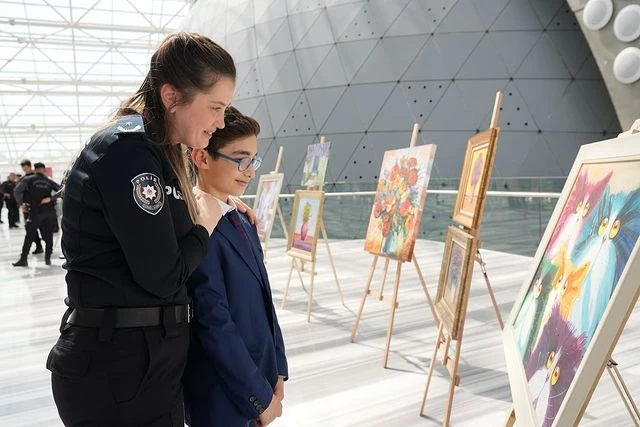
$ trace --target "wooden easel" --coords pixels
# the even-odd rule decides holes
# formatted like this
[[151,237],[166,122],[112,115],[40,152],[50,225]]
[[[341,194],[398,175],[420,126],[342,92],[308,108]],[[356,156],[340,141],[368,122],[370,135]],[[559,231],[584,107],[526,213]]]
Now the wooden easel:
[[[636,427],[640,427],[640,412],[633,399],[629,390],[624,381],[620,372],[617,367],[618,365],[613,359],[609,358],[606,367],[623,402],[630,415],[633,422]],[[512,407],[505,420],[504,425],[506,427],[512,427],[515,425],[516,417],[514,409]]]
[[[386,257],[380,291],[376,292],[371,289],[371,284],[378,259],[382,255],[374,255],[373,260],[365,286],[364,291],[354,326],[351,333],[350,342],[354,342],[357,331],[367,297],[372,297],[375,299],[391,306],[390,316],[389,317],[383,361],[383,367],[387,367],[389,351],[395,316],[395,312],[398,307],[397,301],[403,260],[396,260],[396,271],[392,296],[390,299],[383,295],[389,264],[391,258]],[[431,311],[433,318],[437,319],[433,303],[417,260],[414,253],[412,260],[414,265]],[[416,123],[413,127],[412,135],[409,148],[415,147],[420,126]]]
[[[461,318],[458,334],[458,340],[452,337],[450,331],[446,331],[442,322],[440,322],[436,339],[436,343],[428,370],[426,385],[421,404],[420,411],[420,415],[424,414],[424,409],[433,373],[438,356],[438,352],[442,349],[442,355],[441,362],[448,370],[450,377],[447,406],[445,412],[443,426],[447,427],[449,425],[455,389],[460,383],[460,379],[458,372],[462,341],[469,297],[469,292],[463,298],[461,310]],[[495,313],[501,330],[505,327],[502,318],[486,269],[486,265],[480,253],[479,249],[481,245],[480,236],[480,221],[478,221],[478,225],[476,229],[467,229],[459,224],[459,227],[475,237],[474,242],[475,260],[480,266]],[[494,104],[490,125],[491,130],[497,128],[502,97],[502,92],[497,92]],[[455,346],[453,359],[449,353],[452,344]]]
[[[288,233],[280,203],[279,198],[276,207],[276,212],[275,214],[279,217],[281,226],[284,234],[285,240],[288,240]],[[283,148],[285,147],[280,146],[277,157],[275,168],[269,174],[275,174],[279,172],[283,155]],[[268,243],[270,236],[267,236],[263,245],[263,249],[265,261],[266,262],[267,253],[268,249]]]
[[[306,272],[304,263],[307,261],[311,263],[310,280],[310,288],[308,293],[307,316],[307,322],[310,322],[310,318],[313,298],[314,282],[316,271],[316,258],[302,257],[290,254],[291,258],[291,265],[288,277],[283,294],[283,299],[281,308],[284,308],[293,271],[295,269],[297,272],[301,283],[304,289],[304,282],[302,272]],[[331,251],[327,234],[323,219],[324,211],[323,209],[323,215],[318,219],[320,223],[320,228],[327,252],[328,257],[340,298],[341,303],[344,307],[344,300],[333,258]],[[306,190],[318,191],[322,191],[322,185],[316,186],[308,186]],[[322,144],[325,140],[325,137],[321,136],[320,141]]]

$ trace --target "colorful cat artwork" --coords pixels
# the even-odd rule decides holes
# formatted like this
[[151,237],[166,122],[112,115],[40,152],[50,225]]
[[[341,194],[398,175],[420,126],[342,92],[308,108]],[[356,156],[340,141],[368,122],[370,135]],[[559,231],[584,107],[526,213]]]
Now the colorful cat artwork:
[[551,289],[542,318],[544,324],[549,317],[552,309],[556,304],[560,304],[561,314],[563,319],[567,320],[574,303],[580,294],[581,288],[586,275],[591,264],[587,261],[578,267],[573,264],[567,251],[567,245],[563,243],[553,263],[557,266],[557,271],[551,282]]
[[514,327],[521,356],[525,359],[530,354],[540,334],[540,331],[543,325],[542,320],[544,311],[552,289],[551,285],[557,271],[557,266],[543,258],[542,264],[535,277],[538,277],[531,286],[528,291],[524,301],[514,323]]
[[562,244],[566,245],[567,253],[572,254],[576,240],[582,229],[586,219],[601,198],[604,191],[611,178],[613,172],[611,171],[602,178],[594,182],[589,180],[588,170],[584,170],[578,177],[565,205],[552,235],[550,241],[546,255],[549,260],[554,259],[557,255]]
[[571,312],[570,320],[578,330],[586,334],[587,344],[591,340],[596,330],[640,234],[640,189],[628,192],[623,191],[611,194],[608,188],[604,194],[601,201],[596,207],[593,214],[586,223],[576,244],[576,252],[579,258],[591,261],[591,266],[583,283],[581,295],[575,303],[578,309]]
[[542,331],[539,341],[528,359],[524,361],[526,375],[534,409],[536,414],[539,426],[546,427],[552,425],[584,355],[585,343],[585,338],[583,334],[577,334],[572,326],[562,318],[560,311],[560,305],[556,304],[553,308],[550,316]]

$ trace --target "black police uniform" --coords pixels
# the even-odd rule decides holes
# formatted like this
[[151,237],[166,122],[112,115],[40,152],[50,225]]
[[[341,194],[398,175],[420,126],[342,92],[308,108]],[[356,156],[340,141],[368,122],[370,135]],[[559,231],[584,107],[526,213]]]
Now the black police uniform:
[[7,180],[2,183],[0,191],[2,197],[4,198],[8,213],[9,228],[14,228],[18,227],[19,215],[18,205],[14,197],[13,193],[16,185],[14,181]]
[[[36,234],[34,242],[36,244],[36,248],[33,254],[42,253],[42,249],[41,240],[40,236]],[[36,174],[33,171],[26,174],[20,178],[16,185],[17,189],[25,179]],[[26,225],[27,220],[28,222],[29,217],[29,213],[23,211],[23,218]],[[18,206],[19,206],[23,203],[17,202]],[[15,189],[14,192],[15,194]]]
[[[26,203],[29,209],[25,224],[25,228],[26,232],[21,254],[20,259],[26,261],[30,247],[38,239],[38,229],[45,243],[45,260],[49,264],[53,246],[53,231],[57,221],[55,209],[55,202],[59,195],[52,193],[60,191],[60,185],[41,173],[33,173],[23,178],[14,189],[14,196],[18,205]],[[41,203],[43,199],[48,197],[52,198],[50,202],[45,204]]]
[[203,226],[193,224],[179,188],[178,180],[168,161],[157,145],[145,133],[144,123],[141,116],[125,116],[92,137],[69,172],[64,189],[62,226],[62,247],[66,260],[68,297],[65,301],[69,307],[61,323],[61,336],[48,357],[47,368],[52,371],[53,394],[61,418],[66,425],[145,426],[183,426],[184,414],[180,380],[185,366],[189,340],[189,319],[186,280],[207,253],[209,234]]

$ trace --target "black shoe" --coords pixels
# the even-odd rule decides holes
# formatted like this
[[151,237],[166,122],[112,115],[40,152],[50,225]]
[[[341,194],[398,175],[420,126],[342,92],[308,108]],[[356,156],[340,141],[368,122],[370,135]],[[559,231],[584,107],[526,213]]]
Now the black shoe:
[[21,258],[16,262],[11,264],[15,267],[28,267],[28,263],[26,259],[22,258]]
[[51,265],[51,259],[50,254],[49,256],[45,256],[45,264],[47,265]]
[[14,224],[10,224],[9,227],[9,229],[14,228],[18,228],[18,225]]
[[44,253],[44,251],[42,247],[38,247],[31,253],[35,255],[38,254]]

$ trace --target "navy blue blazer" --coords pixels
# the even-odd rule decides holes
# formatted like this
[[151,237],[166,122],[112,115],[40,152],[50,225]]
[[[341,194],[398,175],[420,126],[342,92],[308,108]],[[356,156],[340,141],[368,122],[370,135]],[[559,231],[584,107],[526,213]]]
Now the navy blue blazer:
[[184,380],[185,403],[188,423],[191,427],[236,426],[246,426],[250,420],[255,420],[271,401],[278,376],[288,377],[288,369],[283,339],[272,300],[272,295],[256,227],[251,225],[244,214],[239,214],[244,229],[249,240],[240,233],[226,216],[220,220],[210,239],[208,255],[197,268],[187,283],[194,305],[194,319],[192,325],[192,338]]

